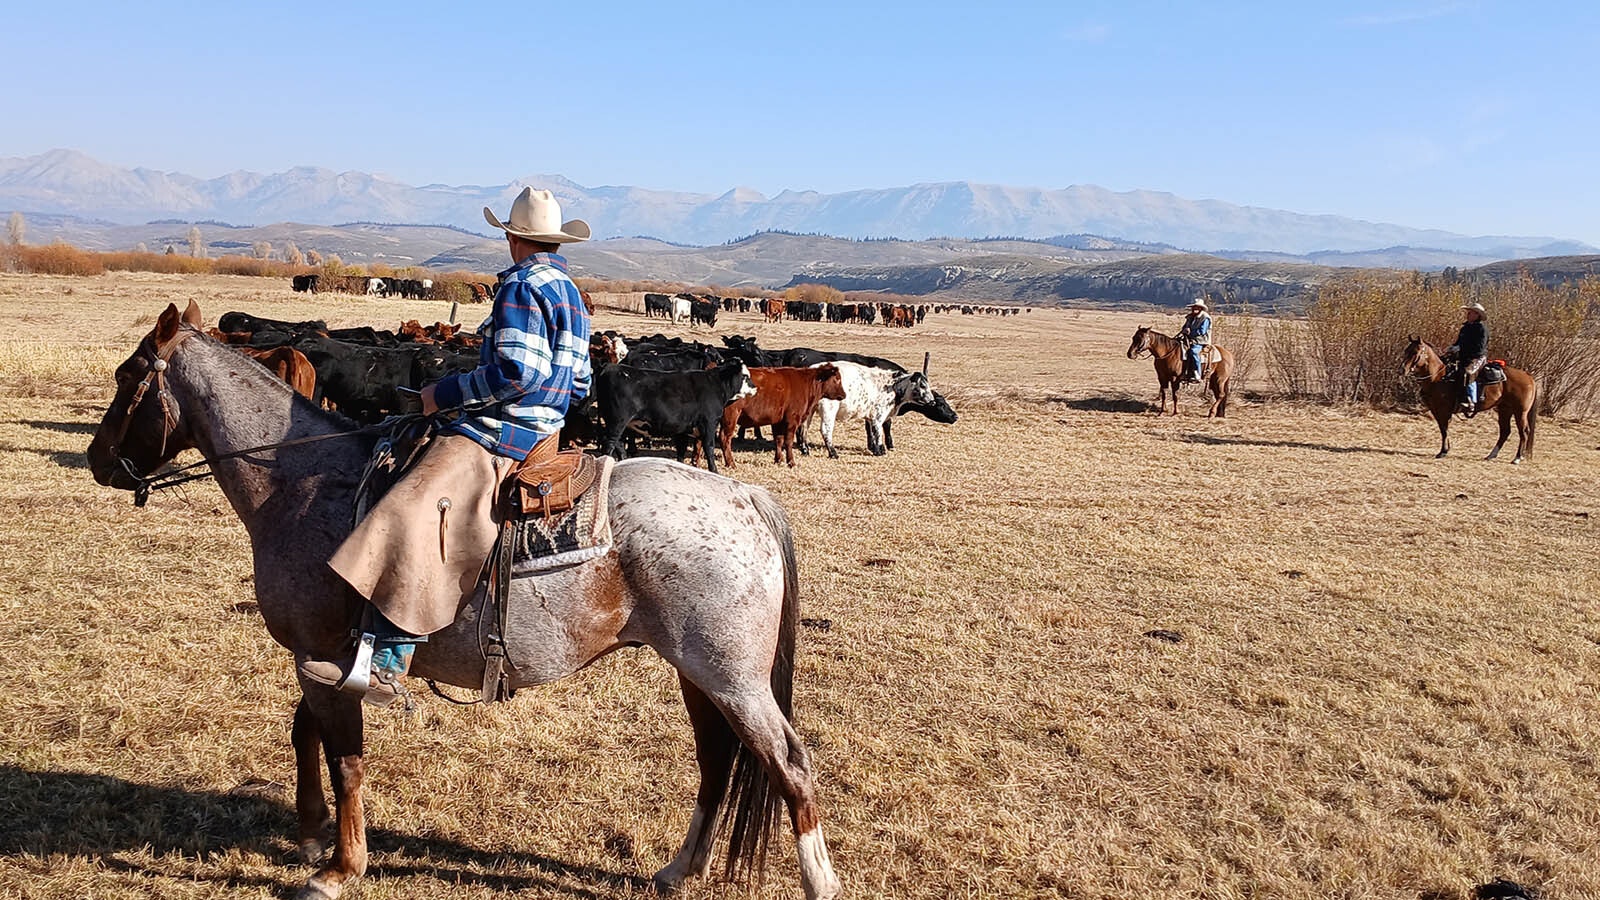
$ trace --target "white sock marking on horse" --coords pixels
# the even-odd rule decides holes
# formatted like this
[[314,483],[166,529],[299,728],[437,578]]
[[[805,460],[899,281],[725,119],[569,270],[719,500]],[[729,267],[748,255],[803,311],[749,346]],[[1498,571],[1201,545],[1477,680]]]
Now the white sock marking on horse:
[[841,888],[839,880],[832,867],[820,823],[810,831],[799,835],[797,839],[797,850],[803,884],[807,900],[831,900],[839,895]]

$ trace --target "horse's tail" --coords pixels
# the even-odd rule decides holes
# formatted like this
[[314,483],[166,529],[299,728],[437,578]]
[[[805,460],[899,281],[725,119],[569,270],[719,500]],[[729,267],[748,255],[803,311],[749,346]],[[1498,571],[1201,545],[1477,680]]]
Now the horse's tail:
[[[753,874],[758,882],[765,867],[769,840],[778,822],[782,796],[775,788],[757,756],[741,741],[735,756],[722,826],[728,834],[727,878],[738,880]],[[770,686],[777,705],[792,726],[794,719],[792,708],[792,689],[799,614],[799,581],[793,534],[786,512],[773,496],[757,486],[750,493],[756,510],[779,544],[783,561],[784,585],[777,645],[770,677]],[[792,728],[784,728],[792,735]]]
[[1539,400],[1537,383],[1530,374],[1529,380],[1530,384],[1530,397],[1528,402],[1526,443],[1523,456],[1527,459],[1531,460],[1534,447],[1535,429],[1538,413]]

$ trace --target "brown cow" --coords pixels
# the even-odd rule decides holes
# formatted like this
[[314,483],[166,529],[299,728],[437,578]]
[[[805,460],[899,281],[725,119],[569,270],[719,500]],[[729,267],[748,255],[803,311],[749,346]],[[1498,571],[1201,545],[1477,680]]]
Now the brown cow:
[[774,443],[774,462],[795,466],[793,447],[796,433],[813,414],[821,399],[843,400],[845,396],[841,375],[836,366],[829,364],[812,368],[788,367],[750,368],[750,379],[756,390],[754,395],[734,400],[724,408],[718,435],[726,466],[731,469],[734,465],[731,447],[733,437],[738,428],[771,426]]
[[762,307],[766,322],[773,323],[781,321],[784,317],[786,306],[784,301],[777,299],[767,299],[762,302]]
[[311,400],[315,391],[316,375],[314,367],[305,355],[292,347],[282,346],[269,349],[235,346],[236,350],[252,358],[288,384],[296,392]]

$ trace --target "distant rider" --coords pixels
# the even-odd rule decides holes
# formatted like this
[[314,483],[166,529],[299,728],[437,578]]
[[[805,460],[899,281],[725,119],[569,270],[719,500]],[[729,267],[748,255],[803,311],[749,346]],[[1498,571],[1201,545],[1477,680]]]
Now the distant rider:
[[1196,298],[1188,307],[1188,314],[1177,336],[1185,349],[1183,383],[1201,383],[1203,349],[1210,344],[1211,319],[1207,310],[1207,306],[1203,298]]
[[1461,411],[1469,416],[1475,415],[1477,409],[1478,395],[1477,374],[1486,362],[1486,352],[1488,333],[1484,318],[1486,310],[1479,302],[1461,306],[1465,313],[1466,320],[1461,327],[1453,345],[1445,351],[1444,359],[1457,361],[1461,387]]

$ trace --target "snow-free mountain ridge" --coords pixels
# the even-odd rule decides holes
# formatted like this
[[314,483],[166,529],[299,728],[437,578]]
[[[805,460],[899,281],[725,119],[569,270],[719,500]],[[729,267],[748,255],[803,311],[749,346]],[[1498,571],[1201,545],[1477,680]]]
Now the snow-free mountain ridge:
[[64,214],[130,224],[165,218],[220,220],[238,224],[293,222],[326,225],[355,221],[450,225],[483,233],[482,206],[503,207],[528,183],[554,190],[569,216],[586,218],[601,238],[646,235],[677,243],[709,246],[766,229],[852,238],[1013,237],[1036,238],[1082,233],[1164,244],[1196,251],[1249,251],[1300,255],[1326,251],[1352,253],[1399,247],[1428,248],[1503,259],[1591,252],[1595,247],[1548,237],[1474,236],[1324,215],[1312,215],[1182,197],[1152,190],[1117,192],[1087,184],[1057,190],[955,182],[828,194],[786,190],[770,198],[744,186],[716,195],[664,191],[625,186],[585,187],[558,175],[530,175],[502,185],[409,185],[381,175],[300,166],[274,175],[240,171],[207,180],[179,173],[113,166],[72,150],[55,150],[27,158],[0,158],[0,211]]

